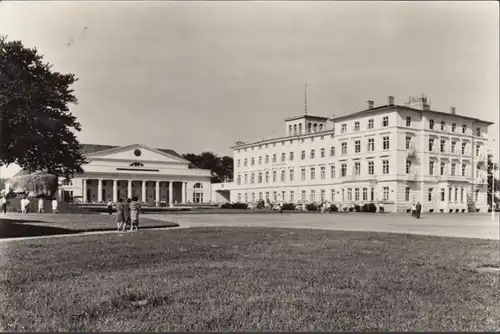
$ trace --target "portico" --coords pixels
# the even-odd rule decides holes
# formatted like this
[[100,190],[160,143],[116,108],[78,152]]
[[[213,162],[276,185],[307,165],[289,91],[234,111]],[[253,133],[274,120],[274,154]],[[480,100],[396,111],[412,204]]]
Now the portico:
[[71,181],[62,183],[59,191],[66,193],[60,198],[71,198],[74,202],[87,203],[102,203],[111,200],[116,203],[120,198],[124,200],[137,196],[141,202],[156,206],[171,206],[182,203],[208,203],[211,199],[210,180],[211,174],[209,170],[200,169],[193,166],[174,151],[168,150],[153,149],[141,144],[136,144],[122,147],[116,147],[97,145],[83,145],[84,152],[89,163],[83,166],[84,173],[75,177]]

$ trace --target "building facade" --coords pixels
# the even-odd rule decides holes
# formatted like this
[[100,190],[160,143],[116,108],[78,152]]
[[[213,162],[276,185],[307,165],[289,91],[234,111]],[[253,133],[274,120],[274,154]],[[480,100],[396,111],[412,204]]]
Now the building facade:
[[83,166],[84,171],[83,175],[77,175],[71,180],[60,179],[59,197],[61,201],[80,203],[100,203],[111,200],[115,202],[120,198],[131,198],[136,195],[141,201],[153,206],[170,206],[183,203],[209,203],[211,199],[211,172],[207,170],[196,168],[174,151],[169,149],[156,149],[140,144],[129,145],[120,147],[116,146],[83,144],[82,152],[90,163]]
[[433,111],[425,100],[420,108],[394,104],[394,98],[389,96],[387,104],[375,108],[370,100],[367,109],[356,113],[331,119],[324,117],[305,115],[285,119],[285,136],[252,142],[238,142],[232,147],[234,160],[234,181],[230,186],[230,200],[236,202],[254,202],[260,199],[296,203],[308,203],[326,200],[338,205],[362,204],[371,202],[383,203],[386,211],[407,211],[413,203],[420,202],[425,210],[445,211],[467,209],[467,203],[473,203],[482,211],[487,209],[487,176],[486,168],[488,136],[488,127],[494,123],[456,114],[454,108],[449,112]]

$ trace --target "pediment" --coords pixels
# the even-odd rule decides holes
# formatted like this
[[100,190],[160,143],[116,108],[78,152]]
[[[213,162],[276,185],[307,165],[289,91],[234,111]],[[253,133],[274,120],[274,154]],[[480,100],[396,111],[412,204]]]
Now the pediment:
[[137,162],[151,162],[151,161],[163,163],[189,163],[188,161],[172,154],[140,144],[133,144],[135,145],[122,146],[95,152],[85,155],[90,160],[94,159],[103,160],[116,160],[121,161],[125,160]]

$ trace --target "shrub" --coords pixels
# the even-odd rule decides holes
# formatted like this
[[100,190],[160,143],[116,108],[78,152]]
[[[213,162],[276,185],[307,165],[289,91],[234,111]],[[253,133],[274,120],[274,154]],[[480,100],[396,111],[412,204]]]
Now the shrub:
[[337,212],[339,211],[338,207],[334,204],[331,204],[330,209],[331,212]]
[[287,203],[283,204],[283,210],[295,210],[295,206],[296,208],[295,204],[291,203]]
[[434,209],[430,209],[429,212],[432,213],[434,212]]
[[354,207],[354,209],[356,212],[360,212],[361,210],[361,206],[360,206],[356,204]]
[[349,207],[348,210],[349,212],[353,212],[354,210],[354,208],[353,207]]
[[318,206],[315,205],[317,204],[311,203],[309,204],[307,204],[306,207],[307,211],[316,211],[318,210]]

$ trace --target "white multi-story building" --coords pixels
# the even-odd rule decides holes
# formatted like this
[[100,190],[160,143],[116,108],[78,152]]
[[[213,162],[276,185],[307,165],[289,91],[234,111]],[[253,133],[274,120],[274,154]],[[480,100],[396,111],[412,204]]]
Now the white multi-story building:
[[234,182],[229,186],[231,202],[254,202],[260,199],[296,203],[318,202],[325,200],[340,205],[372,203],[383,203],[386,211],[405,211],[419,201],[425,210],[443,211],[467,209],[467,204],[472,203],[483,212],[487,209],[487,179],[486,171],[488,127],[493,123],[475,118],[456,114],[454,107],[448,112],[432,111],[424,98],[420,108],[394,104],[394,97],[388,97],[388,103],[374,108],[372,101],[368,101],[368,109],[344,116],[332,118],[304,115],[285,119],[285,136],[252,142],[238,142],[232,147],[234,160]]

